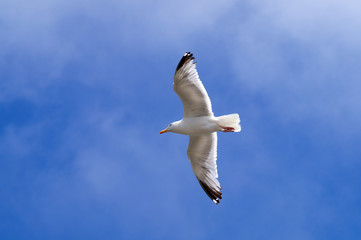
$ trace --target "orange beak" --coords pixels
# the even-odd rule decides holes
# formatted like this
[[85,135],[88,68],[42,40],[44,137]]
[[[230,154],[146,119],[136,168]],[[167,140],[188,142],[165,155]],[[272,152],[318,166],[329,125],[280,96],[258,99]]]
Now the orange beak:
[[165,130],[160,131],[160,134],[162,134],[168,131],[166,130],[168,129],[163,129]]

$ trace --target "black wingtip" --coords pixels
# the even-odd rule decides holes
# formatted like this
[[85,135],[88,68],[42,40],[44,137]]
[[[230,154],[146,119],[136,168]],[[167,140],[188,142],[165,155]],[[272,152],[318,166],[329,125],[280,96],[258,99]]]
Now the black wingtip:
[[220,199],[222,199],[222,193],[219,191],[215,189],[210,187],[203,182],[199,180],[198,180],[201,186],[205,192],[209,197],[211,200],[217,204],[220,203]]
[[176,71],[177,71],[185,64],[194,59],[196,59],[192,56],[194,55],[190,52],[186,52],[182,58],[181,59],[177,66]]

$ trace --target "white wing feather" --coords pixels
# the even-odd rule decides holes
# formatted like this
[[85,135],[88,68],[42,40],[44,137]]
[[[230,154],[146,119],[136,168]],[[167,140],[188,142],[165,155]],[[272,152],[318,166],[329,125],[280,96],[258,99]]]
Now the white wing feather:
[[190,53],[186,53],[182,58],[179,63],[176,70],[174,77],[173,88],[182,101],[184,109],[184,117],[213,116],[211,102],[207,93],[199,77],[197,72],[195,63],[193,63],[194,55]]
[[216,203],[219,203],[222,193],[220,192],[221,188],[218,179],[216,159],[217,161],[217,133],[215,132],[213,133],[194,136],[190,135],[190,139],[187,154],[192,166],[192,168],[200,184],[209,197]]

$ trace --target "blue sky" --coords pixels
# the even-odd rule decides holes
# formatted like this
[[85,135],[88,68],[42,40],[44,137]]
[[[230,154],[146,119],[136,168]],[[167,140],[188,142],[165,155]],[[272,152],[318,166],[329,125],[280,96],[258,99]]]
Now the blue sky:
[[[316,0],[292,1],[279,0],[237,1],[232,0],[214,1],[89,1],[1,0],[0,5],[0,221],[0,239],[301,239],[358,239],[361,233],[361,147],[361,69],[361,18],[359,1]],[[182,118],[182,104],[171,88],[174,70],[185,51],[191,51],[195,54],[199,74],[210,96],[215,114],[239,113],[243,128],[240,134],[219,134],[218,153],[218,170],[224,199],[216,206],[202,190],[193,174],[186,155],[188,137],[174,134],[159,135],[159,131],[171,122]]]

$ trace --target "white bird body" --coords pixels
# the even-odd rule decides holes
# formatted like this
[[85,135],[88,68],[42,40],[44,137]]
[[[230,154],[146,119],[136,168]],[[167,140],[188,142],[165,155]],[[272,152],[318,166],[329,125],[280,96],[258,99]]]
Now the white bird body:
[[164,130],[159,133],[171,132],[188,135],[190,139],[187,154],[192,166],[192,168],[200,184],[206,193],[214,202],[218,204],[222,198],[221,188],[218,179],[217,166],[216,162],[217,158],[217,131],[230,132],[237,132],[241,131],[240,120],[238,114],[231,114],[218,117],[215,117],[212,111],[211,102],[205,89],[196,71],[193,54],[187,52],[180,61],[177,67],[174,78],[173,86],[174,90],[180,98],[183,104],[184,110],[184,115],[183,119],[172,123]]
[[182,120],[172,123],[172,126],[175,126],[168,131],[171,132],[187,135],[194,135],[207,134],[218,131],[219,127],[216,117],[212,116],[203,116],[199,117],[187,117],[182,119]]

